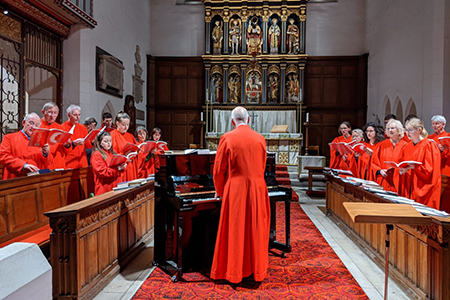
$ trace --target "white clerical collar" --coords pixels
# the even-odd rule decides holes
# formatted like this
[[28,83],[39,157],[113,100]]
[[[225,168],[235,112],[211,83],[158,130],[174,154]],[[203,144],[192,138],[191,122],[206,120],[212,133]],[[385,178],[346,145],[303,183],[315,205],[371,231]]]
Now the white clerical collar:
[[242,125],[249,125],[245,123],[241,123],[237,125],[236,124],[236,128]]

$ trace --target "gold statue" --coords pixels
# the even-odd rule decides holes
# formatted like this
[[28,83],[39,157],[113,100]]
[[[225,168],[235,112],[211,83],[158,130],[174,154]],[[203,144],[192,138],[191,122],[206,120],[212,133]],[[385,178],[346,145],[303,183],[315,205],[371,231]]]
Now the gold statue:
[[272,18],[272,24],[270,27],[268,32],[269,40],[270,54],[278,54],[278,49],[280,42],[280,29],[278,25],[277,24],[278,20],[276,18]]
[[241,33],[241,20],[238,18],[234,19],[232,19],[230,23],[232,24],[232,25],[229,31],[229,46],[231,50],[231,55],[238,55],[239,53],[239,46],[240,48],[242,38]]
[[289,20],[290,25],[287,28],[286,35],[287,33],[287,38],[288,54],[298,54],[299,52],[299,29],[296,24],[295,26],[295,21],[292,17]]
[[261,54],[262,36],[262,31],[259,25],[258,24],[258,17],[254,16],[249,20],[249,25],[247,31],[247,40],[248,54]]
[[222,52],[222,47],[223,35],[222,24],[223,23],[218,20],[215,21],[215,26],[212,31],[213,49],[213,54],[215,54],[220,55]]
[[236,74],[233,78],[233,76],[230,76],[229,81],[228,88],[229,86],[229,102],[232,103],[239,103],[240,89],[240,76]]

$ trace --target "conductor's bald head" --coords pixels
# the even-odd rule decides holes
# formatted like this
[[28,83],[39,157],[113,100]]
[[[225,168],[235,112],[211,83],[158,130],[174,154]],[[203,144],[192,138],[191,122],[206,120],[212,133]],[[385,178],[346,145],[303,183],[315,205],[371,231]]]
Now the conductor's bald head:
[[243,107],[239,106],[235,108],[234,108],[231,114],[232,122],[234,126],[236,126],[242,123],[244,124],[248,124],[249,120],[249,116],[247,110]]

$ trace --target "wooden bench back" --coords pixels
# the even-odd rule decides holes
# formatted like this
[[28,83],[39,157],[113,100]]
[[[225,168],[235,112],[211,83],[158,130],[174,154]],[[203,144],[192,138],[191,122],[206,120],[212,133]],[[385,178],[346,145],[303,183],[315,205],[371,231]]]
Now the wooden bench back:
[[11,179],[2,181],[0,185],[0,244],[49,224],[48,218],[44,216],[44,212],[50,211],[63,206],[88,198],[89,194],[94,192],[94,185],[93,174],[91,168],[84,168],[65,171],[54,172],[45,174]]

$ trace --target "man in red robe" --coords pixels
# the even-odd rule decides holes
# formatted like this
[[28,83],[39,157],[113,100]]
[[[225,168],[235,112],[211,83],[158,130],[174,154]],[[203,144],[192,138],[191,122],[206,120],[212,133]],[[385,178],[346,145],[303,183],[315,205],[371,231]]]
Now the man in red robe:
[[257,283],[262,282],[267,273],[268,263],[268,252],[270,221],[270,205],[267,187],[264,178],[264,174],[267,154],[266,149],[266,143],[264,137],[253,130],[248,126],[249,118],[247,110],[242,107],[236,107],[232,112],[232,123],[236,128],[221,137],[214,164],[213,178],[217,196],[222,197],[222,205],[218,231],[211,272],[211,279],[225,279],[232,283],[238,283],[249,278],[253,275],[253,280]]
[[67,110],[68,121],[67,121],[61,125],[65,131],[70,131],[74,125],[75,127],[71,136],[72,146],[65,149],[66,157],[66,167],[73,169],[80,168],[88,166],[87,157],[85,147],[89,148],[93,147],[89,141],[85,145],[84,139],[88,134],[87,130],[85,126],[79,123],[80,118],[81,114],[81,108],[76,105],[70,105]]
[[[64,130],[62,126],[56,122],[56,120],[59,114],[59,109],[57,105],[53,102],[45,103],[42,109],[43,118],[41,119],[41,123],[40,128],[52,129],[54,128]],[[53,156],[53,162],[49,169],[66,169],[65,156],[64,144],[58,143],[50,146],[50,151]]]
[[5,135],[0,146],[0,161],[4,166],[3,179],[8,179],[22,176],[26,176],[27,173],[37,171],[41,169],[47,169],[52,164],[53,158],[48,144],[41,148],[28,145],[33,129],[39,127],[40,123],[40,117],[35,113],[31,113],[25,116],[22,122],[23,128],[17,132]]

